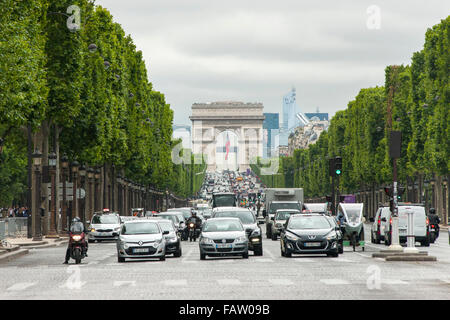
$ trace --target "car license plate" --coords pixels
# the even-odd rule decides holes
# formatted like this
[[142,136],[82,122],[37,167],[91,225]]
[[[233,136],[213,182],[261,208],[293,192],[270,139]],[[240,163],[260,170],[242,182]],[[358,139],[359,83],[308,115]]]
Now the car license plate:
[[217,243],[216,248],[232,248],[232,244],[218,244]]
[[319,242],[306,242],[305,245],[305,247],[317,247],[321,246],[321,243]]
[[109,233],[105,232],[103,232],[99,234],[101,235],[99,236],[109,236]]
[[149,251],[149,249],[147,248],[136,248],[138,249],[133,249],[133,253],[148,253]]

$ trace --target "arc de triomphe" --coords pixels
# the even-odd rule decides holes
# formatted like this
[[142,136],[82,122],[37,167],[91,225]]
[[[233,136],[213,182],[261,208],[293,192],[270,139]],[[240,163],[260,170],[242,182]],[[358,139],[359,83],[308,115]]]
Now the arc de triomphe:
[[224,102],[196,103],[192,104],[192,115],[190,118],[192,122],[192,150],[194,154],[205,154],[208,165],[207,171],[213,171],[217,169],[229,169],[243,171],[250,167],[250,163],[258,156],[261,157],[263,152],[263,123],[264,119],[262,103],[247,103],[231,101]]

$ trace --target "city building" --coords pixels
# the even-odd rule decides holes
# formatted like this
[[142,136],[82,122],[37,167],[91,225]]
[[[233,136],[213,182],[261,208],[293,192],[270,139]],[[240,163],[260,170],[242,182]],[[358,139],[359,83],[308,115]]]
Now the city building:
[[269,158],[274,155],[274,151],[278,144],[277,137],[279,133],[279,113],[264,113],[265,119],[263,123],[263,158]]
[[326,120],[322,121],[318,120],[313,120],[306,125],[302,127],[298,127],[292,132],[290,134],[288,138],[288,154],[289,156],[293,155],[295,149],[306,149],[310,145],[316,143],[320,136],[322,132],[327,130],[330,122]]

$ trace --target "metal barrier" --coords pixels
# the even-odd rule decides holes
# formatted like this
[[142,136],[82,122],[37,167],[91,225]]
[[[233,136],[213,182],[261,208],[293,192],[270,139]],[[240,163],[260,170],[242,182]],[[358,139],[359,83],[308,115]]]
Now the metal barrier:
[[28,225],[28,218],[26,217],[11,217],[4,220],[6,227],[7,225],[7,230],[8,230],[6,235],[9,237],[27,237]]
[[0,241],[3,241],[6,237],[6,226],[5,221],[0,221]]

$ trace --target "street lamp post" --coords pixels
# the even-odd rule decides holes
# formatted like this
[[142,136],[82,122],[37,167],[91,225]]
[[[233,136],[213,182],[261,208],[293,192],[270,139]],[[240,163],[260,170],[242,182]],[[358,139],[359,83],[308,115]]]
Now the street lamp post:
[[87,200],[88,204],[87,219],[90,221],[92,217],[93,207],[94,191],[93,187],[94,177],[94,173],[95,173],[94,169],[90,167],[87,171],[88,183],[88,195]]
[[56,153],[52,152],[48,157],[48,161],[49,169],[51,177],[51,217],[49,235],[48,233],[47,237],[52,238],[58,238],[58,236],[56,230],[56,200],[57,202],[56,195],[56,167],[57,157]]
[[72,175],[73,192],[72,207],[71,218],[77,217],[79,218],[77,202],[77,184],[78,174],[79,162],[75,161],[71,163]]
[[67,230],[67,200],[66,183],[68,172],[69,164],[68,159],[66,155],[62,155],[64,156],[61,158],[62,176],[62,189],[63,187],[62,194],[62,198],[63,196],[62,202],[61,231],[62,233]]
[[80,185],[80,210],[81,214],[80,215],[81,221],[85,224],[86,215],[85,211],[86,207],[86,200],[85,202],[86,196],[86,190],[83,199],[81,199],[81,190],[83,189],[85,190],[86,189],[85,185],[86,167],[83,165],[81,165],[80,169],[79,167]]
[[41,170],[42,154],[37,148],[32,156],[33,160],[34,170],[33,180],[33,184],[35,188],[34,192],[32,194],[32,215],[33,237],[33,241],[42,241],[41,222],[40,208],[41,194]]
[[94,205],[94,211],[100,211],[99,204],[100,188],[100,184],[101,172],[99,168],[98,167],[95,171],[95,186]]

